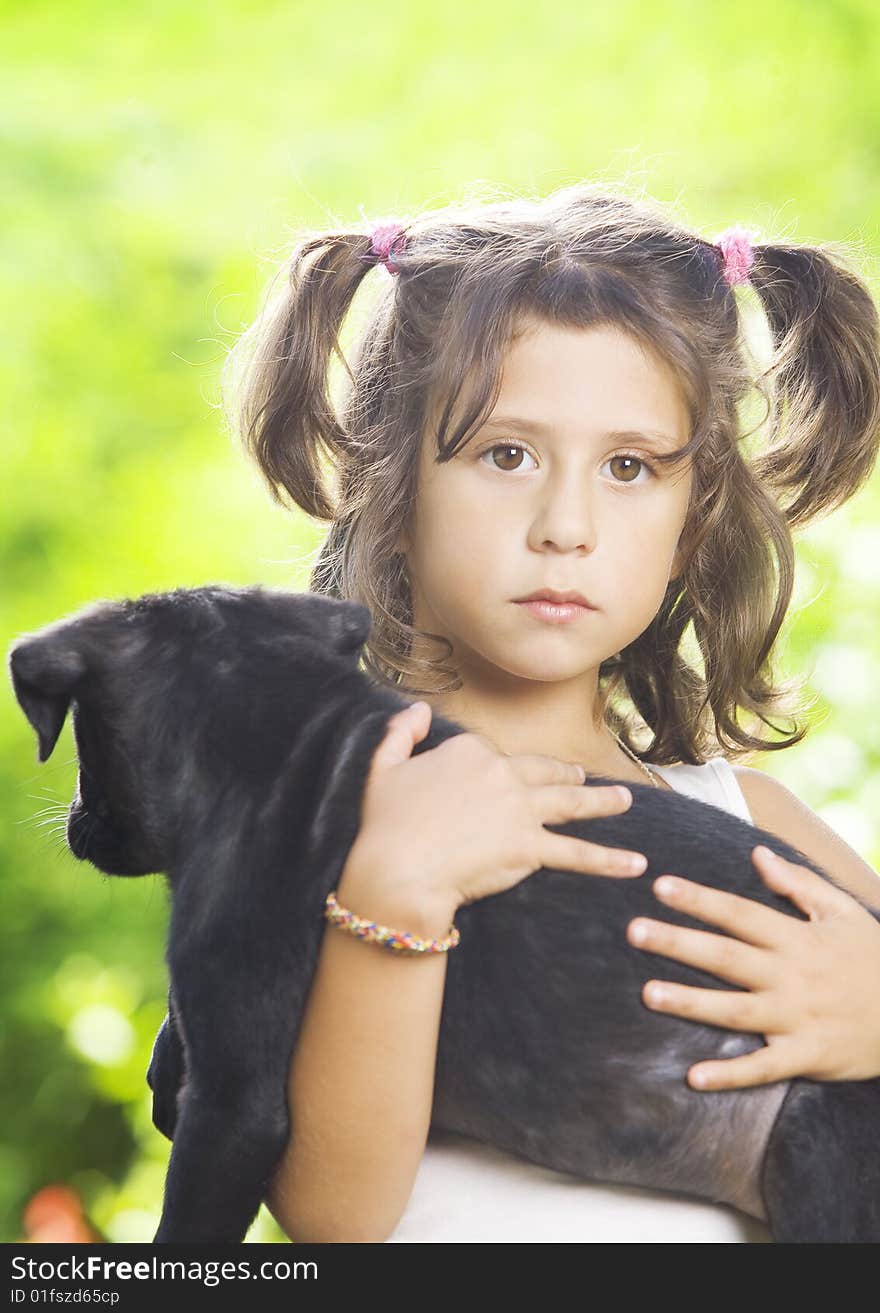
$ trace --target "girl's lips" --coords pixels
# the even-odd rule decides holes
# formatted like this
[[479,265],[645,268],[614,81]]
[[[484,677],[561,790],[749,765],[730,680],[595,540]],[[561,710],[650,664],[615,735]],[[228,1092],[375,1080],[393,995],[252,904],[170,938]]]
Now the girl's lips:
[[570,623],[582,616],[590,614],[594,608],[588,607],[576,602],[555,603],[545,599],[535,599],[515,603],[520,607],[527,610],[538,619],[549,623],[558,624]]

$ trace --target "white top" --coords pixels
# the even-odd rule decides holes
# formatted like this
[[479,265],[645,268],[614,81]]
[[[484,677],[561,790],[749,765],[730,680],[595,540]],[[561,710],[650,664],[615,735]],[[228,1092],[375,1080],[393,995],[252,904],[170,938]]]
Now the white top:
[[[772,1236],[764,1225],[731,1207],[699,1201],[687,1196],[626,1186],[588,1182],[527,1161],[470,1138],[436,1130],[430,1134],[407,1207],[388,1243],[593,1242],[769,1242]],[[750,822],[752,818],[731,764],[720,756],[701,765],[652,766],[677,791],[724,808]]]

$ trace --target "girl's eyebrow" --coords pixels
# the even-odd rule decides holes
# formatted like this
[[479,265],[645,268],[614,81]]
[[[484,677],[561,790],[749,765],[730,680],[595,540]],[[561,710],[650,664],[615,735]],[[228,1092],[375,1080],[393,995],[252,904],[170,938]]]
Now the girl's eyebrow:
[[[638,430],[617,430],[609,431],[602,435],[604,439],[614,441],[636,441],[645,442],[656,447],[677,448],[677,438],[654,429],[640,429]],[[553,433],[553,426],[538,420],[531,420],[518,417],[493,414],[482,428],[511,427],[541,435]]]

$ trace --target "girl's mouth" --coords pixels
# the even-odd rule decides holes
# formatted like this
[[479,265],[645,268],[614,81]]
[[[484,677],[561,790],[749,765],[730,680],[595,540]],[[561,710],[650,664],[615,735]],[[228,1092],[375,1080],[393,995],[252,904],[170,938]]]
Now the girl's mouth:
[[522,608],[529,611],[536,619],[554,624],[563,624],[571,622],[583,616],[589,615],[594,609],[575,602],[556,603],[543,598],[514,603]]

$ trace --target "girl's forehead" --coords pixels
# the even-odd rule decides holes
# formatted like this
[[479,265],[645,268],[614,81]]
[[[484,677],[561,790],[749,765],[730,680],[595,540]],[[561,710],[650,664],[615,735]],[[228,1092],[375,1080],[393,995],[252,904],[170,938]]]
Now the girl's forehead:
[[548,431],[596,433],[648,431],[668,433],[673,447],[688,440],[692,412],[677,373],[663,357],[620,326],[610,323],[588,326],[561,324],[523,315],[515,321],[512,334],[498,354],[496,370],[478,362],[470,366],[455,384],[439,385],[429,397],[423,434],[432,450],[423,454],[433,459],[444,413],[451,402],[445,435],[447,443],[467,416],[472,416],[479,405],[482,425],[499,418],[525,420],[525,427],[543,424]]
[[618,332],[598,329],[586,339],[582,330],[570,330],[567,338],[548,333],[543,341],[534,340],[514,346],[503,363],[494,403],[489,407],[486,419],[522,420],[524,427],[540,430],[602,435],[607,431],[661,431],[668,434],[673,446],[685,440],[690,425],[690,408],[676,372],[660,358]]
[[527,374],[531,386],[549,389],[555,380],[569,376],[575,381],[587,370],[605,375],[662,379],[667,386],[677,382],[673,369],[658,352],[634,335],[615,325],[606,324],[584,327],[537,322],[509,340],[502,354],[502,388],[505,377],[514,374]]

